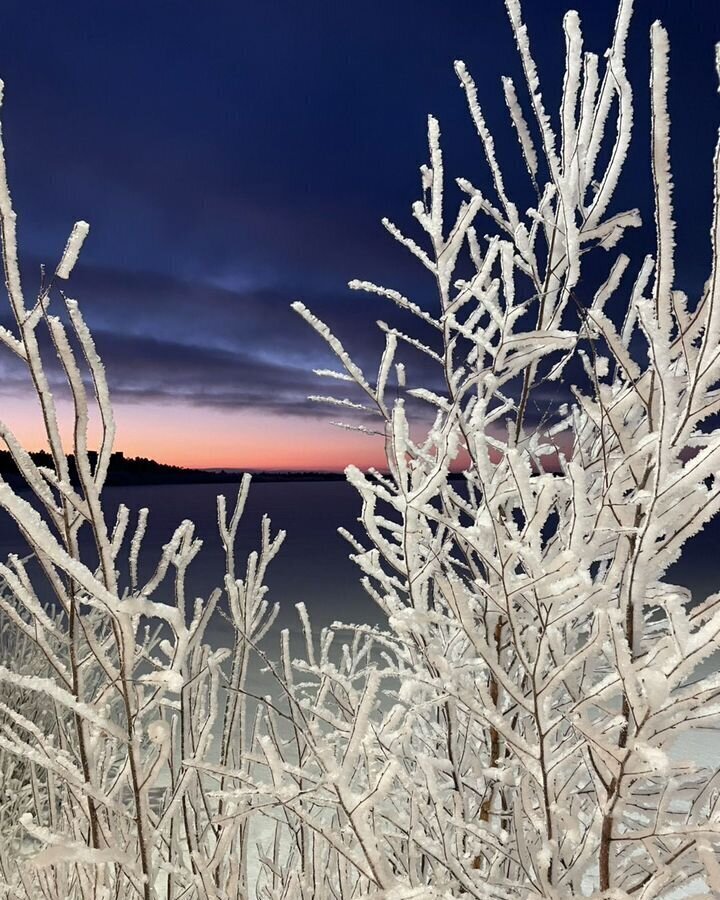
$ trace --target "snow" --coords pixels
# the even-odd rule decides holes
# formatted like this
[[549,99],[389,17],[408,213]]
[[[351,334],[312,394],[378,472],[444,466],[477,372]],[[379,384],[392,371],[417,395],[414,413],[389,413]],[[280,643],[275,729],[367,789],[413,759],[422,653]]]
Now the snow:
[[78,258],[84,242],[89,232],[89,224],[83,220],[75,223],[67,243],[60,262],[56,270],[57,277],[65,280],[69,278]]
[[[48,313],[49,292],[28,313],[22,298],[13,210],[0,151],[0,212],[9,299],[20,337],[0,330],[0,342],[22,359],[36,393],[54,465],[38,470],[7,427],[0,429],[39,507],[0,481],[0,506],[17,524],[57,599],[52,615],[41,608],[27,570],[16,558],[3,567],[1,611],[14,643],[0,665],[0,769],[5,783],[19,783],[11,838],[0,838],[0,868],[20,900],[110,898],[225,900],[257,894],[264,900],[359,897],[375,900],[595,896],[669,899],[689,884],[718,891],[720,674],[720,604],[716,595],[695,598],[666,577],[686,542],[720,510],[720,433],[705,426],[718,407],[720,306],[712,292],[720,262],[720,173],[715,186],[712,275],[699,299],[677,292],[668,106],[669,43],[662,25],[652,26],[651,136],[657,250],[640,261],[618,251],[625,232],[642,224],[635,207],[610,214],[633,130],[633,98],[624,59],[632,2],[621,0],[611,46],[604,55],[585,53],[578,13],[565,16],[566,69],[559,111],[547,108],[519,0],[506,0],[533,116],[526,118],[513,81],[502,81],[506,103],[537,198],[536,207],[518,212],[468,67],[455,63],[496,196],[492,200],[461,177],[458,208],[450,215],[439,120],[427,118],[428,162],[420,168],[420,196],[411,206],[418,240],[384,219],[386,230],[430,273],[437,296],[430,312],[394,288],[356,279],[349,284],[399,307],[421,336],[377,321],[385,345],[374,375],[356,362],[338,337],[300,301],[292,307],[335,354],[340,368],[315,371],[360,397],[311,396],[378,423],[339,425],[384,436],[388,474],[345,470],[358,495],[360,538],[345,532],[366,591],[388,616],[385,628],[335,625],[316,634],[302,605],[299,649],[286,628],[272,652],[263,642],[278,613],[268,598],[267,573],[285,538],[263,517],[258,546],[239,561],[237,539],[250,481],[244,477],[233,512],[217,497],[218,526],[226,563],[207,599],[189,596],[187,571],[203,547],[192,522],[183,520],[160,549],[145,546],[148,511],[142,508],[126,548],[129,511],[122,509],[109,536],[101,496],[115,431],[104,369],[76,302],[66,301],[70,322]],[[73,487],[37,329],[48,327],[73,404],[79,486]],[[222,600],[233,648],[208,647],[206,629]],[[576,292],[588,252],[610,261],[600,286]],[[78,222],[55,274],[69,277],[89,228]],[[543,385],[572,373],[571,402],[553,406]],[[92,414],[102,422],[101,449],[94,472],[87,446]],[[418,380],[408,348],[424,355],[434,374],[423,386]],[[86,559],[77,532],[86,525],[98,552]],[[415,400],[434,409],[432,425],[414,419]],[[144,584],[139,580],[140,558],[152,554],[155,568]],[[462,457],[465,481],[454,487],[447,475]]]

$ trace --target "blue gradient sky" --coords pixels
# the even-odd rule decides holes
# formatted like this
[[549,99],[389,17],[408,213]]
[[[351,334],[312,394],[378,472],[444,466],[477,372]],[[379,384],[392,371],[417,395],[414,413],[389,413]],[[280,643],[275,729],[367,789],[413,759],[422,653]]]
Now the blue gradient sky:
[[[13,195],[18,212],[26,291],[37,290],[40,263],[55,265],[74,219],[87,219],[92,229],[70,289],[86,312],[109,371],[120,424],[118,446],[126,452],[187,465],[263,468],[342,468],[348,461],[363,465],[381,460],[381,442],[330,427],[334,413],[309,405],[305,397],[326,390],[310,369],[332,363],[321,342],[289,308],[299,298],[333,327],[362,362],[373,370],[380,345],[373,321],[394,318],[385,305],[347,290],[346,281],[357,276],[393,286],[430,307],[433,283],[379,225],[384,214],[411,230],[409,206],[418,195],[418,167],[425,159],[426,113],[433,112],[442,124],[448,174],[487,184],[482,158],[451,63],[460,56],[468,63],[520,204],[531,199],[501,98],[500,75],[520,76],[502,0],[383,0],[280,2],[169,0],[69,0],[63,3],[7,0],[0,11],[0,73],[6,84],[3,118]],[[637,109],[634,144],[621,187],[623,206],[638,206],[651,222],[651,185],[647,163],[649,25],[655,17],[665,21],[672,43],[670,99],[680,250],[678,285],[694,296],[707,275],[712,155],[720,109],[714,72],[713,42],[720,39],[720,4],[704,0],[638,0],[628,51]],[[564,0],[525,0],[525,13],[549,104],[555,109],[561,86]],[[42,441],[18,372],[1,361],[3,416],[32,447]],[[582,14],[587,48],[602,51],[609,39],[616,6],[611,0],[585,0],[575,4]],[[651,247],[652,227],[626,245],[636,259]]]

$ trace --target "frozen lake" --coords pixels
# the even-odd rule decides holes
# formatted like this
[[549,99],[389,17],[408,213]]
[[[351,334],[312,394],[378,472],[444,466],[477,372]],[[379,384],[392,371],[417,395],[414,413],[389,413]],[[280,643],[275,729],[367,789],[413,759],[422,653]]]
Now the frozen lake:
[[[271,656],[277,656],[277,631],[284,626],[297,634],[298,628],[294,605],[302,600],[318,628],[336,620],[371,623],[381,621],[381,615],[359,584],[358,571],[349,558],[351,547],[336,532],[343,525],[362,539],[362,528],[356,521],[361,505],[355,490],[343,482],[292,482],[252,484],[239,531],[237,548],[238,574],[242,576],[245,556],[259,545],[261,516],[266,513],[271,517],[273,535],[280,527],[288,532],[284,546],[271,566],[268,581],[270,601],[281,603],[281,614],[267,645]],[[238,484],[108,488],[106,492],[106,511],[111,522],[121,501],[131,509],[133,524],[138,510],[145,505],[151,509],[148,528],[140,561],[141,577],[150,575],[157,560],[157,553],[183,519],[191,519],[204,545],[188,572],[188,597],[207,597],[215,586],[221,585],[224,572],[224,556],[217,531],[216,496],[225,493],[230,510],[238,491]],[[671,579],[692,589],[698,599],[720,586],[715,559],[720,528],[716,527],[692,541],[683,560],[669,574]],[[716,766],[720,763],[720,738],[715,731],[698,731],[682,735],[670,755]],[[0,559],[11,552],[26,553],[16,528],[6,517],[0,517]],[[221,617],[216,616],[215,628],[208,636],[215,645],[227,644],[233,638]],[[259,667],[250,673],[250,689],[256,691],[265,685]],[[270,833],[262,821],[255,821],[254,837],[268,837]],[[253,881],[258,863],[254,855],[249,862]],[[708,666],[717,667],[717,656]]]
[[[262,513],[271,516],[273,534],[281,528],[287,531],[286,542],[268,571],[269,599],[282,605],[280,615],[266,645],[272,657],[277,653],[276,633],[283,627],[299,632],[295,603],[304,602],[317,629],[336,620],[353,623],[380,623],[382,615],[360,585],[357,569],[349,558],[351,547],[336,533],[339,526],[346,527],[362,539],[362,528],[356,521],[361,505],[355,490],[344,482],[253,483],[239,530],[237,547],[238,573],[242,577],[245,556],[259,545]],[[207,597],[215,586],[223,584],[224,556],[217,531],[216,496],[225,493],[230,510],[239,486],[234,484],[119,487],[106,490],[106,511],[111,522],[120,503],[125,503],[134,515],[145,505],[151,511],[140,564],[140,576],[151,576],[159,548],[168,541],[176,526],[184,519],[192,519],[204,546],[187,572],[188,597]],[[720,526],[716,524],[688,543],[683,559],[670,570],[668,578],[692,589],[697,600],[720,588],[720,574],[716,563]],[[720,740],[716,732],[701,731],[682,736],[677,751],[703,761],[720,760]],[[0,517],[0,559],[12,552],[25,553],[18,531],[6,517]],[[217,615],[214,628],[208,635],[216,646],[232,641],[227,624]],[[716,655],[710,666],[718,665]],[[252,682],[260,673],[251,673]]]
[[[378,612],[359,584],[358,571],[349,558],[350,545],[336,533],[338,526],[344,525],[360,536],[361,530],[354,521],[360,510],[360,501],[354,489],[344,482],[294,482],[289,483],[258,483],[251,486],[237,541],[237,573],[242,578],[246,556],[259,546],[261,519],[265,512],[271,517],[273,535],[281,528],[287,532],[285,543],[270,567],[267,580],[270,601],[281,603],[280,627],[296,628],[295,604],[303,601],[319,626],[339,619],[352,622],[378,622]],[[229,511],[233,508],[239,484],[225,484],[141,486],[106,488],[105,505],[108,522],[113,523],[119,503],[123,503],[131,509],[130,527],[134,526],[138,510],[144,506],[151,510],[140,559],[140,577],[151,575],[160,550],[184,518],[195,522],[197,536],[204,541],[203,547],[187,572],[188,597],[207,597],[214,587],[222,585],[226,562],[217,530],[216,497],[222,493],[227,497]],[[0,559],[12,551],[21,555],[26,551],[14,525],[4,514],[0,519]],[[220,644],[229,641],[220,621],[212,637]]]
[[[293,604],[304,601],[313,619],[322,625],[337,619],[355,622],[374,622],[380,620],[376,608],[359,584],[358,571],[349,558],[351,547],[336,533],[339,525],[347,528],[362,539],[362,528],[356,521],[361,505],[356,491],[344,482],[252,483],[238,535],[237,556],[239,567],[249,552],[259,546],[262,513],[270,515],[274,533],[280,528],[288,532],[284,546],[272,564],[268,579],[271,600],[281,602],[284,625],[294,620]],[[215,586],[222,583],[224,558],[217,530],[216,496],[224,493],[231,509],[239,486],[233,483],[223,484],[142,486],[106,488],[105,504],[108,520],[112,522],[121,501],[131,509],[131,526],[141,506],[151,510],[141,561],[141,572],[149,575],[161,546],[168,541],[176,526],[184,519],[191,519],[205,544],[187,573],[189,594],[206,597]],[[717,547],[720,540],[720,523],[716,523],[688,543],[682,559],[668,572],[668,579],[691,588],[697,600],[720,587]],[[25,553],[22,541],[13,523],[4,514],[0,515],[0,559],[12,552]]]

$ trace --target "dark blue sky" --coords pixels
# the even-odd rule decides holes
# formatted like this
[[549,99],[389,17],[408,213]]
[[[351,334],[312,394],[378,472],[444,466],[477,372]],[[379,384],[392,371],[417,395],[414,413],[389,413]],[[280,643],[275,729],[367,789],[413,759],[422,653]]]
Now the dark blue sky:
[[[391,285],[431,303],[431,284],[380,227],[383,214],[408,224],[410,203],[418,196],[418,167],[425,159],[426,113],[441,119],[448,174],[486,182],[483,161],[451,63],[463,57],[473,74],[511,183],[524,184],[523,171],[504,112],[499,77],[519,70],[502,0],[357,0],[353,2],[164,1],[6,0],[0,14],[0,73],[6,84],[3,122],[13,195],[18,212],[28,294],[37,287],[39,263],[55,264],[73,220],[89,220],[92,230],[71,287],[95,330],[127,423],[142,406],[148,423],[153,409],[200,416],[210,407],[224,414],[212,422],[245,422],[249,429],[281,413],[291,434],[301,435],[298,418],[333,441],[337,432],[314,419],[303,397],[324,388],[308,370],[330,360],[314,335],[288,308],[298,297],[335,327],[362,359],[375,355],[374,319],[389,314],[383,307],[344,288],[348,279],[359,276]],[[674,165],[681,251],[678,286],[695,292],[706,276],[712,157],[720,108],[714,71],[713,42],[720,39],[720,4],[709,0],[637,0],[628,53],[636,106],[635,142],[621,189],[623,206],[639,206],[650,220],[650,183],[647,164],[648,28],[659,17],[670,31]],[[525,0],[525,14],[549,105],[556,108],[562,74],[564,0]],[[575,4],[582,18],[587,49],[604,50],[616,11],[612,0],[585,0]],[[247,459],[214,458],[198,446],[196,463],[247,465]],[[140,453],[144,426],[127,430],[127,444]],[[10,370],[4,395],[19,389]],[[148,430],[147,451],[160,453]],[[637,239],[630,248],[639,253],[648,247]]]

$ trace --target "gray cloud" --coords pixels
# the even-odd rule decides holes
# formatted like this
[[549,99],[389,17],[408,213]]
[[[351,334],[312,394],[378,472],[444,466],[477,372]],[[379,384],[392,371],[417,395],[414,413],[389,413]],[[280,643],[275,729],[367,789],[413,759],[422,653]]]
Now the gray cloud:
[[[120,403],[177,403],[206,406],[232,411],[246,410],[296,416],[337,417],[337,409],[308,401],[309,394],[334,393],[339,383],[318,378],[311,369],[318,367],[337,367],[334,356],[315,332],[290,308],[291,289],[268,287],[232,291],[221,287],[159,276],[80,267],[72,283],[72,296],[78,300],[106,369],[113,399]],[[328,295],[318,295],[312,305],[316,313],[334,323],[347,345],[370,372],[377,364],[383,343],[369,326],[379,311],[377,299],[357,297],[346,291],[341,302]],[[28,379],[19,363],[6,355],[0,364],[3,377],[0,393],[16,396]],[[49,363],[52,387],[63,391],[63,378],[48,341],[41,336],[41,345]],[[60,296],[53,296],[52,311],[66,319]],[[0,318],[6,327],[15,330],[7,315]],[[26,272],[26,284],[31,284],[31,276]]]
[[[375,296],[340,288],[336,293],[313,290],[308,298],[292,284],[258,282],[249,274],[244,283],[238,278],[221,285],[194,280],[80,265],[73,276],[71,293],[79,302],[106,366],[113,399],[118,403],[183,404],[234,411],[249,410],[259,413],[368,422],[364,415],[308,401],[308,394],[348,395],[352,400],[366,400],[355,386],[316,377],[312,368],[339,368],[338,362],[319,336],[290,307],[291,300],[301,295],[315,314],[328,323],[373,382],[385,340],[373,323],[380,318],[437,347],[438,334],[391,303]],[[443,392],[439,368],[425,356],[401,343],[397,360],[406,363],[409,387],[420,385]],[[537,419],[566,396],[566,388],[549,383],[535,399],[539,405],[528,410],[531,421]],[[21,371],[7,360],[2,364],[5,375],[3,393],[16,395],[22,383]],[[419,292],[409,296],[431,310],[432,295]],[[430,414],[427,405],[410,401],[412,410],[425,418]],[[32,286],[37,265],[25,271],[25,285]],[[62,375],[56,365],[51,380],[62,391]],[[53,311],[63,313],[61,296],[53,297]]]

